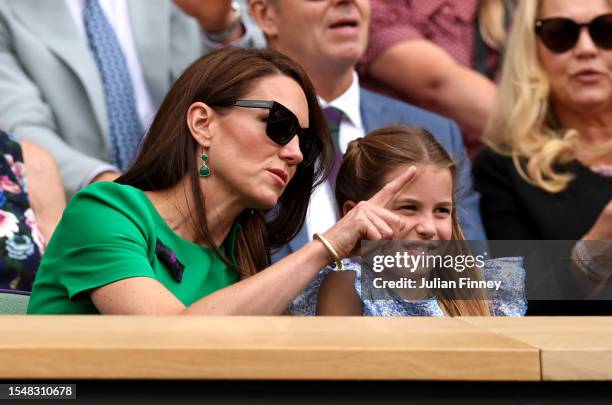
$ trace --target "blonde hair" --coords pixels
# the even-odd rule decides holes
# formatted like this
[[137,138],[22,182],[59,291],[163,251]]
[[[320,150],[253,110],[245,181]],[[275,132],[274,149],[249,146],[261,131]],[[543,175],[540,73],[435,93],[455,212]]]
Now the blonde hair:
[[[350,143],[337,175],[335,193],[337,207],[340,213],[345,202],[350,201],[356,202],[369,199],[384,186],[385,175],[394,169],[403,165],[431,165],[449,170],[453,180],[453,195],[456,187],[457,166],[448,153],[427,130],[420,128],[412,128],[400,125],[393,125],[376,130]],[[450,292],[443,289],[437,292],[438,302],[443,311],[449,316],[491,315],[484,291],[467,292],[466,289]],[[454,207],[451,213],[452,225],[452,240],[459,241],[450,245],[458,255],[468,250],[460,225],[456,210]],[[465,269],[462,278],[468,273],[473,280],[483,279],[477,269]],[[459,277],[459,272],[448,271],[440,276],[450,278]]]
[[479,29],[482,37],[487,46],[498,51],[502,50],[505,46],[507,35],[506,28],[504,23],[506,18],[505,13],[504,0],[481,0],[479,6],[478,13]]
[[550,102],[550,82],[539,60],[534,26],[543,0],[521,0],[514,15],[513,26],[508,42],[495,106],[483,134],[483,141],[498,153],[511,156],[516,170],[527,182],[552,193],[564,191],[573,179],[573,174],[556,171],[556,166],[574,162],[580,154],[587,153],[596,156],[603,156],[612,151],[612,141],[598,146],[597,151],[584,145],[577,130],[569,128],[561,128]]

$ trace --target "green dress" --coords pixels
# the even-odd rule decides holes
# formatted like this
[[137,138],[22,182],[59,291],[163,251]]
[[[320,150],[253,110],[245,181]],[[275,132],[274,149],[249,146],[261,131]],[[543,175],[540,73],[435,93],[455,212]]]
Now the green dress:
[[[89,290],[120,280],[132,277],[148,277],[157,280],[187,306],[215,291],[237,282],[239,277],[237,272],[230,268],[210,249],[181,238],[166,224],[144,192],[130,186],[107,182],[91,184],[75,195],[71,200],[48,246],[36,276],[28,309],[29,314],[94,314],[99,313],[90,298]],[[222,252],[235,262],[235,243],[239,227],[235,225],[221,247]]]

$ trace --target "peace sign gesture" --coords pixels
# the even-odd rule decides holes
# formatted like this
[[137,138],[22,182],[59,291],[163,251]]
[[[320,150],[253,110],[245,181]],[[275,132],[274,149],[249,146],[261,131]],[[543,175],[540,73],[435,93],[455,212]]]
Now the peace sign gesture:
[[367,201],[371,204],[388,209],[391,209],[394,203],[405,186],[411,183],[415,179],[417,172],[416,166],[410,166],[410,168],[396,179],[388,183],[371,198]]
[[372,240],[386,240],[401,232],[403,226],[400,216],[390,211],[402,190],[416,178],[417,171],[415,166],[411,166],[405,173],[388,183],[367,201],[361,201],[323,235],[334,248],[340,258],[348,257],[363,239]]

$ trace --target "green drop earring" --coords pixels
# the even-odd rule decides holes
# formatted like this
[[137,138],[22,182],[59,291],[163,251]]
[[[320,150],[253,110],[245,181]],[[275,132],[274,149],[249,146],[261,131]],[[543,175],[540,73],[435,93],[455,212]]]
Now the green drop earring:
[[200,157],[202,161],[202,165],[199,170],[199,176],[202,177],[208,177],[212,174],[211,173],[210,169],[207,164],[209,159],[208,155],[206,153],[202,153]]

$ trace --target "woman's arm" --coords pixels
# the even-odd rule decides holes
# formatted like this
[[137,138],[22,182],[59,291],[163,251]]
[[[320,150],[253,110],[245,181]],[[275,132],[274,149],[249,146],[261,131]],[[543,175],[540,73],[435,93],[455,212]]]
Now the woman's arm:
[[[131,277],[91,290],[90,295],[95,306],[102,314],[127,314],[172,315],[194,314],[207,315],[280,315],[295,298],[330,261],[330,255],[323,243],[317,240],[313,240],[294,253],[255,275],[211,294],[186,307],[164,286],[156,280],[145,277]],[[346,257],[361,239],[381,240],[391,237],[400,219],[394,214],[379,207],[374,208],[365,203],[361,203],[324,234],[341,257]]]
[[65,194],[56,162],[49,153],[39,146],[24,141],[19,144],[21,144],[25,167],[26,167],[26,176],[28,187],[29,202],[36,217],[37,223],[40,231],[44,237],[47,243],[60,220],[63,211],[66,205]]
[[493,105],[496,88],[495,84],[479,73],[458,63],[441,48],[428,40],[420,39],[411,39],[396,44],[387,49],[371,64],[370,73],[374,78],[403,93],[408,99],[425,108],[438,112],[455,120],[465,129],[480,133],[483,129]]
[[[330,254],[321,241],[313,240],[299,250],[253,276],[211,294],[186,307],[158,281],[145,277],[133,277],[120,280],[89,291],[92,300],[97,309],[104,314],[142,314],[179,315],[188,314],[211,315],[266,315],[281,314],[295,298],[325,266],[330,263]],[[340,258],[348,257],[362,239],[375,240],[390,239],[393,235],[402,231],[401,218],[389,210],[404,186],[414,179],[417,168],[411,167],[408,171],[383,187],[379,192],[368,201],[360,202],[323,235],[331,244]]]
[[[576,264],[572,267],[578,287],[590,298],[595,298],[600,291],[605,287],[612,273],[612,267],[606,267],[606,263],[612,262],[612,199],[604,208],[595,223],[589,231],[579,242],[582,246],[576,245],[574,249],[574,255],[579,251],[585,252],[573,258]],[[597,267],[598,271],[593,270]]]
[[270,315],[281,314],[323,267],[329,263],[329,254],[322,243],[318,241],[312,241],[296,252],[253,276],[211,294],[186,307],[165,287],[156,280],[144,277],[134,277],[115,282],[93,290],[90,293],[92,300],[99,311],[104,314],[134,314],[167,315],[199,314],[204,315]]
[[317,302],[317,306],[316,311],[317,315],[350,316],[358,316],[363,315],[363,305],[354,288],[356,273],[352,271],[345,271],[343,272],[333,272],[327,275],[320,286]]

